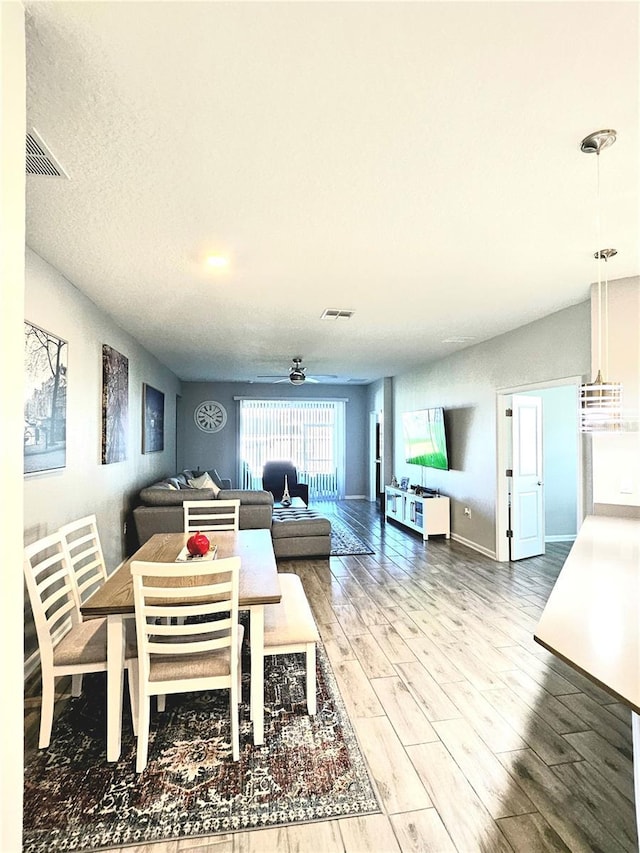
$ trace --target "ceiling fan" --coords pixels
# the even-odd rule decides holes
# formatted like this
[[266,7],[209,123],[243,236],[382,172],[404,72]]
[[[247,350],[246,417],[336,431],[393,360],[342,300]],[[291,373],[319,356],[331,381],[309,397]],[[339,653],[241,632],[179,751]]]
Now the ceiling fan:
[[306,382],[313,383],[317,383],[322,379],[333,379],[338,378],[334,375],[308,376],[306,374],[307,367],[302,366],[302,357],[292,357],[292,364],[286,376],[280,375],[261,375],[257,377],[260,380],[270,380],[276,383],[289,382],[294,385],[301,385]]

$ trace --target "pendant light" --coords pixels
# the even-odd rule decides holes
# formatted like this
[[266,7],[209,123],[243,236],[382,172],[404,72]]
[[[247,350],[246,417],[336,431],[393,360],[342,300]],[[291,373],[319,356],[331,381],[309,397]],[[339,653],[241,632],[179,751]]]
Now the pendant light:
[[[620,383],[608,381],[608,276],[606,266],[609,259],[617,254],[616,249],[599,249],[594,255],[598,263],[597,298],[597,373],[594,381],[581,385],[580,428],[581,432],[614,431],[620,429],[622,422],[622,411],[621,400],[622,388]],[[585,153],[595,153],[597,166],[597,232],[599,246],[601,239],[600,195],[600,152],[614,143],[616,139],[616,130],[607,129],[595,132],[584,138],[581,143],[581,151]],[[605,274],[603,283],[602,268],[603,262],[605,266]]]

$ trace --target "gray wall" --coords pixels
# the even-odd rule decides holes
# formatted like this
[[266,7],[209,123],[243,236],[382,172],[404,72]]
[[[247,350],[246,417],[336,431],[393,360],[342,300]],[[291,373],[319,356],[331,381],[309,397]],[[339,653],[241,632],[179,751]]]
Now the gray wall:
[[[27,247],[24,318],[68,341],[67,439],[66,464],[62,469],[26,475],[24,479],[24,540],[26,544],[54,531],[62,524],[95,512],[108,571],[113,571],[127,554],[129,541],[124,533],[124,524],[141,487],[174,469],[176,460],[175,403],[180,384],[176,376],[119,327],[55,269]],[[124,462],[101,465],[102,343],[112,346],[129,359],[129,414],[128,457]],[[142,382],[150,384],[165,394],[165,451],[142,455]],[[27,654],[37,646],[28,626]],[[27,602],[26,622],[31,623]]]
[[[370,384],[367,388],[367,412],[376,412],[381,429],[381,494],[384,494],[384,486],[392,481],[393,467],[394,432],[393,427],[393,378],[385,377]],[[368,458],[370,459],[374,449],[367,445]]]
[[[440,490],[451,499],[452,534],[488,553],[495,554],[496,476],[496,390],[579,375],[586,378],[590,368],[590,303],[585,301],[515,330],[394,379],[395,474]],[[443,405],[448,433],[451,470],[445,472],[405,464],[402,443],[402,412]],[[463,515],[465,505],[472,509],[471,519]]]
[[[232,478],[234,487],[238,486],[238,464],[237,451],[238,429],[238,402],[233,398],[240,397],[259,399],[289,399],[293,398],[316,399],[346,399],[346,473],[345,492],[347,497],[364,497],[367,493],[368,471],[367,440],[368,423],[367,392],[366,386],[322,385],[306,384],[302,386],[292,386],[288,383],[275,384],[259,383],[207,383],[185,382],[182,387],[182,395],[178,409],[178,468],[218,469],[219,475]],[[225,407],[228,417],[226,426],[219,433],[205,434],[195,425],[193,414],[197,405],[206,400],[215,400]]]

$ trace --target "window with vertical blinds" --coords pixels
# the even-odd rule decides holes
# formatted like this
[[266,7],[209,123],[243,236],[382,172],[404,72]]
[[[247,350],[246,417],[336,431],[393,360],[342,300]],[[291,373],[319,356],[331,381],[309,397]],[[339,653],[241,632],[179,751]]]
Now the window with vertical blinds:
[[262,489],[262,470],[266,461],[289,460],[297,467],[299,481],[308,483],[310,499],[338,499],[344,497],[344,459],[345,401],[333,400],[257,400],[239,399],[239,452],[241,489]]

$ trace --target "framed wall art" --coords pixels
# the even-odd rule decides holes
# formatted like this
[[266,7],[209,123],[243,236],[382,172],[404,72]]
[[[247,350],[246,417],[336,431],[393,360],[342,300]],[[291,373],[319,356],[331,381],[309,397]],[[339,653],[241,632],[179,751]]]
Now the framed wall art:
[[24,474],[55,469],[64,468],[66,464],[66,416],[68,343],[55,335],[25,320],[24,325],[25,344],[24,355],[25,385],[24,420]]
[[164,448],[164,393],[143,382],[143,408],[142,443],[142,454],[162,451]]
[[103,345],[102,352],[103,379],[102,396],[102,464],[109,464],[126,460],[127,456],[128,424],[128,359],[123,355],[108,345]]

